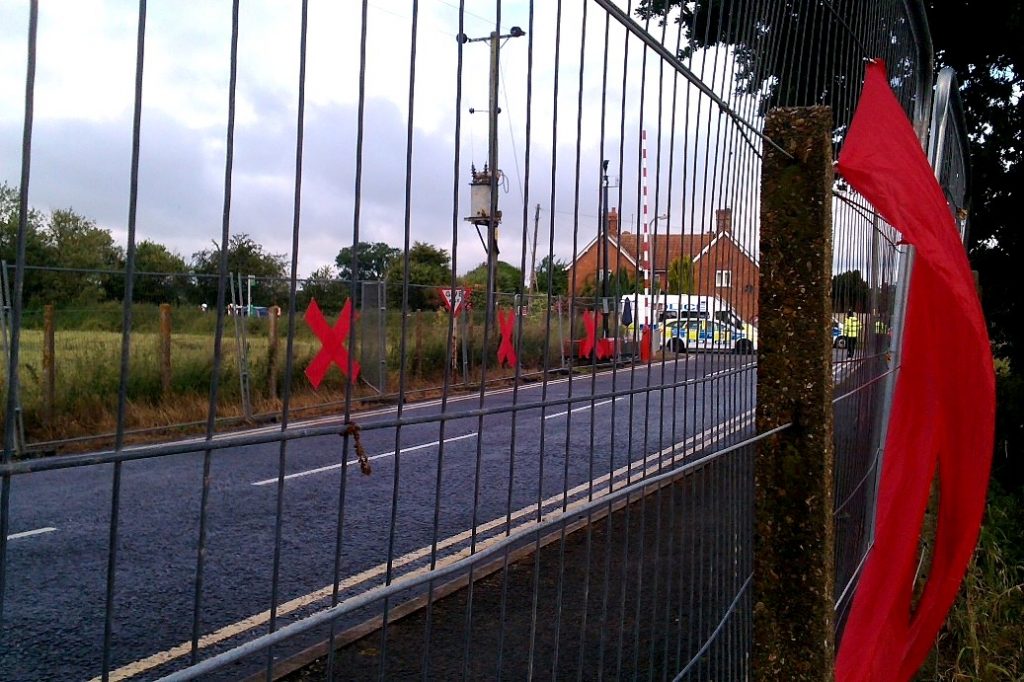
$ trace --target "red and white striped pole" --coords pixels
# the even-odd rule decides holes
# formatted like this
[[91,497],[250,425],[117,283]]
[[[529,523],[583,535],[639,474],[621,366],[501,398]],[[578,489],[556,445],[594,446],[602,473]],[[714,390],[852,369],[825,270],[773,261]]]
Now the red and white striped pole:
[[[651,276],[649,220],[647,169],[647,157],[646,130],[641,131],[641,168],[642,190],[642,231],[643,239],[642,244],[641,265],[643,272],[645,302],[651,291]],[[645,325],[649,323],[647,316],[650,307],[645,304]]]
[[646,129],[641,130],[641,179],[642,201],[642,232],[643,238],[642,245],[641,264],[644,274],[643,329],[640,339],[640,358],[642,362],[649,362],[653,351],[652,315],[652,301],[651,297],[652,283],[652,276],[650,240],[650,227],[648,199],[647,159]]

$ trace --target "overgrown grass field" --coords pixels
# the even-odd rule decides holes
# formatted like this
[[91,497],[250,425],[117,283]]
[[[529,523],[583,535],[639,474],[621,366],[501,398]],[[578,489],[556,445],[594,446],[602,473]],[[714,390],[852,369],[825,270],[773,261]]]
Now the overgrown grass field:
[[[122,309],[115,303],[84,309],[56,309],[54,327],[55,400],[50,408],[45,404],[43,354],[44,335],[42,310],[25,311],[20,339],[20,403],[27,444],[107,434],[115,429],[120,380]],[[126,394],[126,428],[133,430],[203,422],[207,417],[213,372],[216,314],[185,307],[172,309],[169,388],[164,390],[161,373],[159,306],[152,305],[134,305]],[[235,324],[245,325],[251,402],[254,414],[279,412],[285,384],[288,319],[285,314],[278,319],[275,381],[271,380],[270,319],[225,317],[218,390],[217,417],[237,417],[243,414]],[[401,344],[403,317],[398,311],[390,311],[385,321],[385,348],[374,348],[370,356],[383,358],[388,369],[384,393],[399,390],[398,376],[404,354],[405,390],[440,388],[449,359],[447,311],[421,311],[405,317],[405,345]],[[293,408],[335,405],[344,398],[345,379],[333,365],[316,391],[303,373],[321,346],[300,316],[296,317],[291,384]],[[570,338],[566,321],[553,316],[549,328],[545,311],[535,309],[524,316],[518,354],[522,371],[535,371],[543,368],[546,347],[548,368],[561,366],[560,340]],[[482,353],[488,352],[488,380],[513,376],[513,369],[493,367],[498,335],[493,331],[489,344],[483,341],[483,312],[475,310],[465,331],[471,383],[478,380]],[[361,381],[353,392],[357,398],[377,393]],[[461,369],[449,378],[453,385],[462,381]],[[332,325],[338,311],[324,311]],[[355,358],[366,360],[357,341]]]

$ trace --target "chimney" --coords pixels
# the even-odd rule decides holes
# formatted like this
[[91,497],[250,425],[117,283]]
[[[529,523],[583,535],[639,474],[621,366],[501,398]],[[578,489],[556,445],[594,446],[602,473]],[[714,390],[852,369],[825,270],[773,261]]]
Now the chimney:
[[722,234],[731,234],[731,226],[732,212],[731,208],[717,209],[715,213],[716,219],[716,232]]
[[619,235],[619,218],[616,207],[609,210],[607,219],[608,223],[608,232],[609,236],[618,239]]

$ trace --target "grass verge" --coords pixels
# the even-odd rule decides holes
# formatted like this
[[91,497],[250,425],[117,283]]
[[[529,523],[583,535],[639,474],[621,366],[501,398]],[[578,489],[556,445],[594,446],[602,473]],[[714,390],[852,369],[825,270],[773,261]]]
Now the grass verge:
[[990,492],[986,516],[972,563],[969,567],[957,599],[938,638],[931,654],[918,676],[917,680],[961,681],[966,680],[1016,681],[1024,680],[1024,487],[1012,494],[1006,492],[994,481]]

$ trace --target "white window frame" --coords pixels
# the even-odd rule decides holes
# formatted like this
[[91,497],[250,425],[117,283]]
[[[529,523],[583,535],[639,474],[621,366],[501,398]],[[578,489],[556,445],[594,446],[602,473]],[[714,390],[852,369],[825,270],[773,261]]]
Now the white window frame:
[[732,284],[732,270],[716,270],[715,277],[715,284],[716,288],[731,288]]

